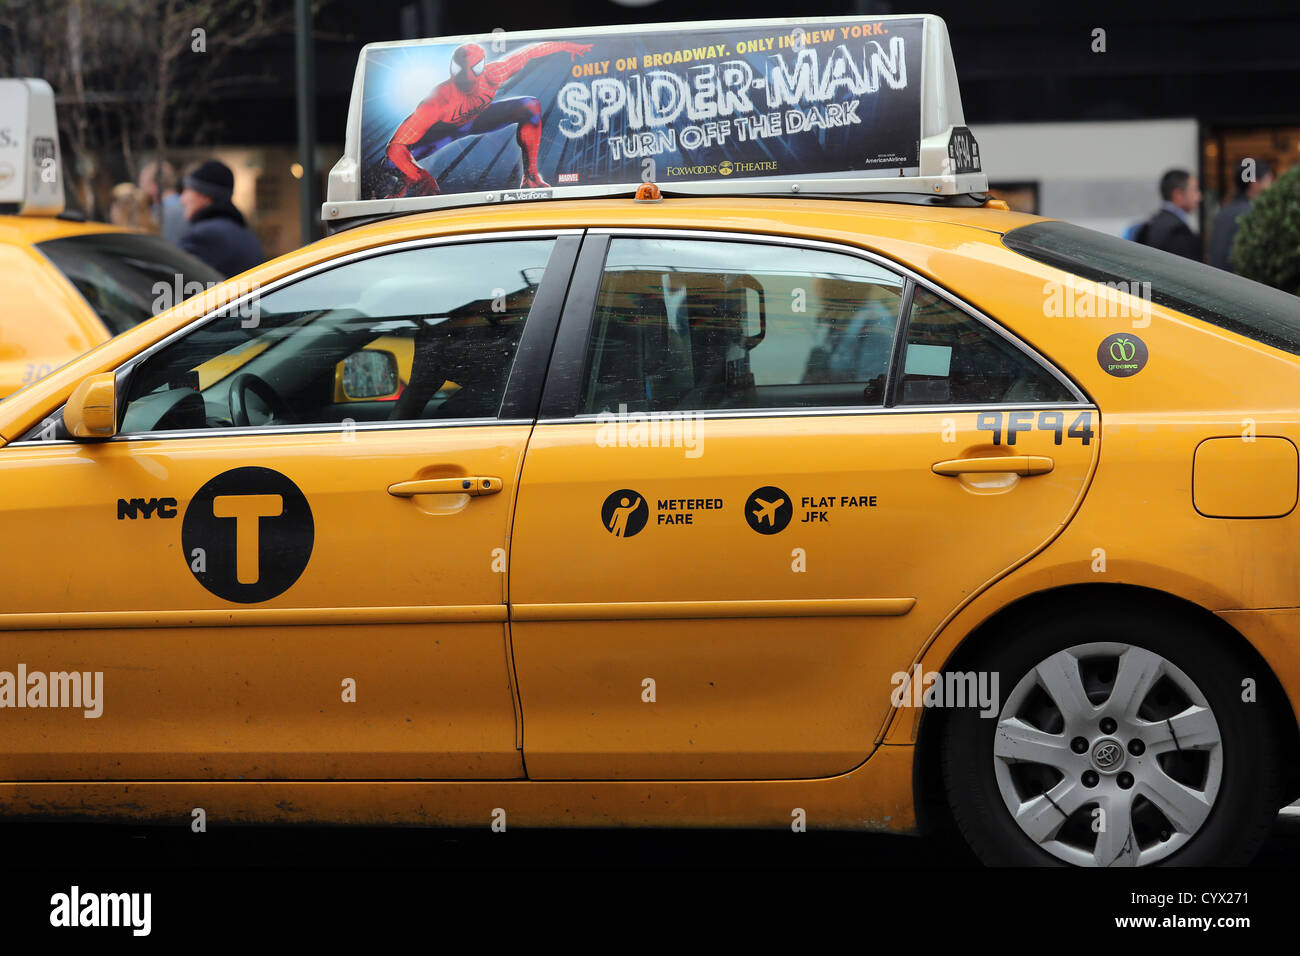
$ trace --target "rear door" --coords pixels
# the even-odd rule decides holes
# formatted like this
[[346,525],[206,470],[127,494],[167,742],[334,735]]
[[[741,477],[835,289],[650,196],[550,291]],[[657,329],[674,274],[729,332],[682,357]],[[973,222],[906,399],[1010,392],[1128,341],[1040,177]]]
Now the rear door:
[[589,234],[568,300],[539,420],[527,452],[515,518],[511,584],[513,650],[525,717],[524,753],[530,777],[615,779],[794,778],[843,773],[867,758],[889,709],[897,674],[945,617],[973,592],[1048,541],[1067,520],[1080,496],[1097,446],[1097,415],[1072,385],[999,328],[883,263],[847,248],[765,238],[657,232]]

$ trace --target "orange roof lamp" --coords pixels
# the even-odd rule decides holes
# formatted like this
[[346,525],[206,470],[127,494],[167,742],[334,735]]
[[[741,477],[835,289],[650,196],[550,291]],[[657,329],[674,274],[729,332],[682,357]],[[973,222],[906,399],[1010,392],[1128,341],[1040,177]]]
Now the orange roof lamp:
[[635,195],[634,200],[638,202],[653,203],[661,202],[663,198],[661,191],[655,183],[647,181],[640,184],[637,189]]

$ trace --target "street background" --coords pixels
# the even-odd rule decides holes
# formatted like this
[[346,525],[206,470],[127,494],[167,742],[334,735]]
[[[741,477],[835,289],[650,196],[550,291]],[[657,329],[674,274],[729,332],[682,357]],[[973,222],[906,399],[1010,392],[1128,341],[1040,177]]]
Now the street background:
[[0,0],[0,76],[42,76],[56,88],[71,206],[92,218],[110,219],[115,187],[132,184],[149,161],[161,154],[178,169],[213,156],[235,171],[234,200],[272,257],[303,243],[302,199],[323,197],[325,176],[339,157],[357,55],[367,41],[638,22],[817,15],[939,14],[949,26],[968,125],[976,132],[993,190],[1017,209],[1065,219],[1115,234],[1151,215],[1161,202],[1156,185],[1163,170],[1179,166],[1198,176],[1204,197],[1194,216],[1203,236],[1226,197],[1241,158],[1260,159],[1282,175],[1300,159],[1300,5],[1291,0],[1182,0],[1096,0],[1075,4],[1045,4],[1026,0],[936,1],[918,5],[888,0],[824,0],[795,9],[777,0],[754,0],[742,10],[715,0],[560,0],[544,4],[507,0],[485,5],[433,0],[319,0],[312,6],[307,89],[315,137],[304,164],[297,119],[296,65],[303,52],[293,0],[70,0],[56,5],[27,0]]

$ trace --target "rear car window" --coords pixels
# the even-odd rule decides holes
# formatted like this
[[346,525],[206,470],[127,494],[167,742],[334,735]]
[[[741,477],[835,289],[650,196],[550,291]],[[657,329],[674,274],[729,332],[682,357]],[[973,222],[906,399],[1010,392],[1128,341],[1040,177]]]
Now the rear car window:
[[[199,282],[205,287],[224,280],[222,275],[196,258],[158,237],[131,233],[97,233],[55,239],[35,244],[37,249],[69,280],[96,313],[111,334],[117,335],[164,310],[153,305],[162,295],[164,308],[175,305],[186,296],[176,296],[177,282],[183,292],[190,282]],[[154,288],[160,282],[168,292]]]
[[1037,261],[1099,283],[1150,283],[1150,298],[1154,302],[1273,347],[1300,355],[1300,298],[1219,269],[1133,242],[1062,222],[1052,221],[1031,224],[1008,232],[1003,238],[1004,246]]
[[965,314],[961,310],[920,287],[913,294],[901,380],[899,405],[1067,403],[1077,400],[1063,384],[1002,335]]

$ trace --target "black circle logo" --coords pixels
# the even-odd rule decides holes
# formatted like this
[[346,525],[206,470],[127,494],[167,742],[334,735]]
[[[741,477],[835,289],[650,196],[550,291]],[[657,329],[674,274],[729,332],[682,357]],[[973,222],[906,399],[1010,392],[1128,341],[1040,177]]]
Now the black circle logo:
[[308,502],[297,486],[286,476],[269,468],[249,466],[226,471],[203,484],[187,505],[182,524],[183,555],[197,581],[210,592],[231,602],[250,603],[266,601],[283,593],[296,582],[308,564],[314,541],[314,521]]
[[1136,374],[1146,365],[1148,358],[1148,351],[1144,342],[1136,336],[1128,333],[1115,333],[1106,337],[1098,347],[1097,358],[1103,370],[1115,377],[1128,377]]
[[779,533],[789,524],[793,514],[793,507],[790,497],[780,488],[773,486],[764,486],[753,492],[746,501],[744,509],[746,520],[751,528],[758,533],[767,535]]
[[614,536],[625,538],[633,536],[643,530],[648,520],[649,510],[643,497],[631,489],[621,489],[610,494],[605,500],[601,510],[601,521],[606,530]]

